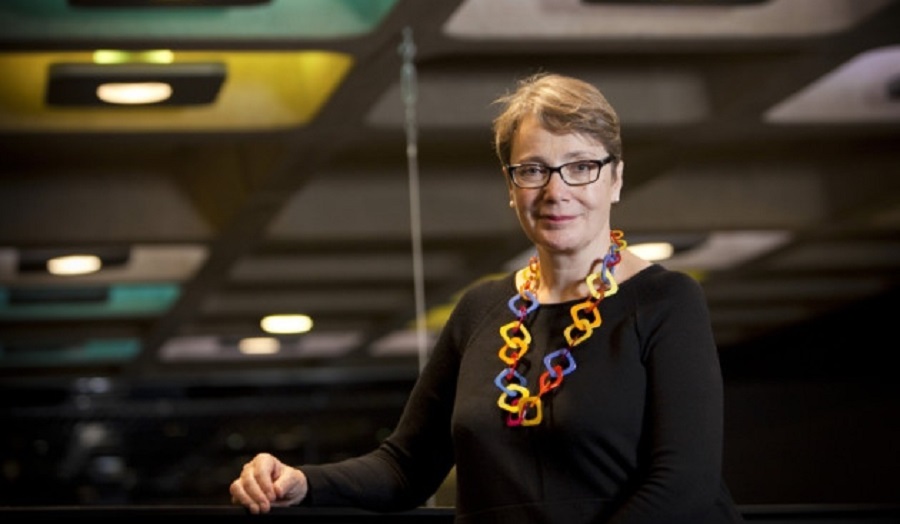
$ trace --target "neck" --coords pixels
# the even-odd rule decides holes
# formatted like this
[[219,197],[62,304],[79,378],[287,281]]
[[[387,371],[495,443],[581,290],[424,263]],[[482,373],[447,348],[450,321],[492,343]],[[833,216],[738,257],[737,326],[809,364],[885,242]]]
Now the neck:
[[540,272],[540,285],[538,289],[538,298],[541,303],[558,303],[583,297],[588,293],[584,279],[590,272],[591,263],[564,258],[554,257],[541,257]]
[[[545,304],[563,302],[583,298],[589,293],[585,279],[590,273],[599,273],[602,269],[603,261],[609,252],[611,241],[608,235],[603,242],[599,242],[590,248],[575,254],[564,254],[550,253],[539,249],[538,255],[540,262],[539,271],[540,275],[537,290],[538,301]],[[520,277],[524,279],[527,275],[527,269]],[[622,249],[621,254],[623,258],[628,254]],[[621,272],[620,268],[617,273]]]

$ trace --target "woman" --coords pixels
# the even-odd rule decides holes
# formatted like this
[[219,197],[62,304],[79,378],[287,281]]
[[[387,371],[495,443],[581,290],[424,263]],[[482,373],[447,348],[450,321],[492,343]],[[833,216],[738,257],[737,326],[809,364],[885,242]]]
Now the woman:
[[523,80],[516,91],[499,99],[504,110],[494,122],[496,151],[505,171],[510,203],[537,253],[528,266],[497,280],[479,284],[464,294],[445,326],[393,434],[370,454],[333,464],[292,467],[265,453],[254,458],[231,485],[232,500],[256,513],[284,505],[351,506],[380,511],[410,509],[425,502],[455,464],[457,484],[456,521],[486,523],[721,523],[742,521],[721,478],[722,434],[722,380],[706,304],[699,285],[687,276],[646,261],[628,251],[622,233],[610,227],[610,210],[621,194],[624,167],[618,117],[603,95],[590,84],[561,75],[539,74]]

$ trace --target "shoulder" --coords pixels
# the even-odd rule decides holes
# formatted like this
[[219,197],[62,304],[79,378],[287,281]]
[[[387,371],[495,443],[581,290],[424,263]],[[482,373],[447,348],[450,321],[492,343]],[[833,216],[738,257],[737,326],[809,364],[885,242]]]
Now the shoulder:
[[516,291],[512,273],[498,278],[489,278],[477,281],[461,291],[446,320],[443,324],[442,333],[442,339],[449,341],[451,346],[461,348],[466,345],[465,341],[469,340],[480,328],[486,322],[490,323],[498,315],[502,315],[508,301]]
[[659,264],[653,264],[626,281],[623,287],[633,312],[644,321],[653,325],[666,320],[702,320],[702,323],[708,322],[709,313],[706,298],[701,283],[687,273],[666,268]]
[[655,263],[629,279],[620,289],[624,289],[626,314],[631,315],[642,347],[642,358],[647,358],[651,354],[660,354],[658,348],[663,346],[679,348],[678,354],[688,350],[706,351],[710,349],[715,350],[715,342],[711,327],[710,312],[700,282],[686,273],[666,268]]
[[626,250],[623,256],[622,270],[618,276],[620,285],[624,284],[645,299],[670,297],[677,298],[701,292],[701,288],[698,281],[686,273],[668,269],[663,265],[645,260]]
[[461,293],[457,306],[475,307],[487,305],[492,305],[499,300],[504,300],[512,295],[515,291],[514,273],[507,273],[497,277],[490,277],[479,280],[465,288]]
[[658,295],[662,290],[668,294],[674,293],[678,295],[702,292],[701,284],[694,278],[686,273],[669,269],[662,265],[654,263],[633,275],[626,281],[629,286],[644,294]]
[[684,314],[702,312],[707,309],[706,299],[700,282],[688,274],[680,271],[671,270],[659,264],[652,264],[620,284],[632,307],[644,315],[669,314],[678,311]]

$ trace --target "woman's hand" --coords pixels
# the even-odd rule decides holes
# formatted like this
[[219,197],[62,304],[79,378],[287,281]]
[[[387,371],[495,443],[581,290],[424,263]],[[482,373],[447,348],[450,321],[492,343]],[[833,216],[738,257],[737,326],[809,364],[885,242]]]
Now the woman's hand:
[[270,454],[266,453],[260,453],[249,462],[245,464],[239,477],[231,483],[229,490],[232,498],[232,503],[245,506],[252,514],[266,513],[273,507],[283,507],[297,504],[305,498],[308,488],[306,476],[299,469],[286,465]]

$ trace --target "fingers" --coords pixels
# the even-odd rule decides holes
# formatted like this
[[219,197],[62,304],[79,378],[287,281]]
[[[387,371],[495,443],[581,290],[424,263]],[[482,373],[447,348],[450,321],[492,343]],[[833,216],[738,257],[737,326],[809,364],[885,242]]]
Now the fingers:
[[251,513],[268,513],[272,507],[293,505],[302,501],[306,496],[308,489],[308,484],[305,474],[299,469],[287,466],[273,456],[267,453],[260,453],[243,466],[240,476],[232,482],[229,489],[231,496],[232,503],[242,505],[248,508]]
[[245,465],[242,471],[242,478],[246,475],[250,481],[251,494],[255,496],[261,496],[267,501],[275,500],[276,496],[272,481],[278,474],[281,464],[276,458],[268,454],[264,453],[256,456],[249,464]]
[[260,454],[243,466],[240,476],[230,486],[230,491],[233,503],[242,505],[248,508],[251,513],[267,513],[271,508],[271,503],[277,499],[273,483],[273,479],[282,465],[279,461],[269,454]]
[[251,513],[256,514],[263,513],[267,511],[262,505],[258,503],[246,493],[239,478],[238,480],[233,481],[229,490],[232,496],[231,498],[232,504],[241,505],[247,508]]

